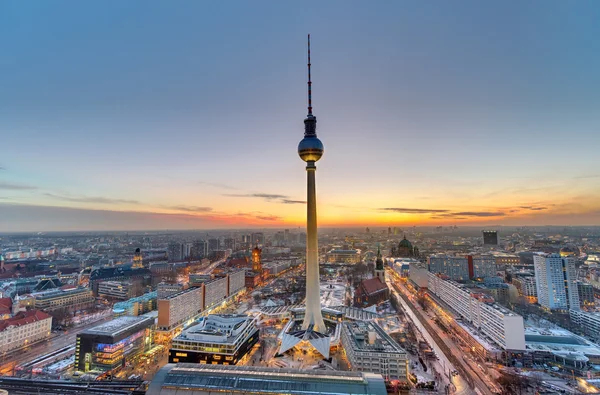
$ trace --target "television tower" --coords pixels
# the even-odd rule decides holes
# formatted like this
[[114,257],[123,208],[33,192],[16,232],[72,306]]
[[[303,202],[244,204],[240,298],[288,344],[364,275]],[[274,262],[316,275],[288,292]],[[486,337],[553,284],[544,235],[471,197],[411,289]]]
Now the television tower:
[[322,157],[324,150],[322,142],[316,136],[316,118],[312,112],[312,94],[310,47],[310,33],[308,39],[308,114],[304,121],[304,139],[298,144],[298,153],[301,159],[306,162],[307,180],[307,240],[306,263],[306,304],[305,317],[301,328],[305,330],[310,329],[317,332],[327,333],[322,315],[320,301],[320,284],[318,254],[317,219],[316,200],[316,182],[315,178],[316,168],[315,163]]

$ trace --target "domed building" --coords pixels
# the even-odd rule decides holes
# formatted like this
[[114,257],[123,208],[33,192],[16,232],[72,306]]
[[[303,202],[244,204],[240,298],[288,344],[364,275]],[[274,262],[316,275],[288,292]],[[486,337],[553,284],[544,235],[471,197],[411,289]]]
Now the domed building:
[[417,247],[414,247],[410,241],[406,239],[406,236],[404,236],[403,240],[400,241],[397,248],[393,249],[392,254],[395,257],[418,257],[419,251]]
[[579,255],[579,250],[578,252],[577,248],[567,246],[562,248],[561,247],[560,252],[559,251],[561,257],[567,257],[572,256],[574,257]]

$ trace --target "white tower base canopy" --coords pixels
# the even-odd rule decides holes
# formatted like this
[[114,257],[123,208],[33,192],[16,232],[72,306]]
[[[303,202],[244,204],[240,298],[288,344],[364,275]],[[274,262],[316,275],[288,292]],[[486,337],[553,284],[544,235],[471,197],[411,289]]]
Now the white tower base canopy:
[[329,359],[330,347],[330,337],[319,332],[311,330],[302,330],[290,333],[285,333],[283,336],[281,345],[278,353],[284,353],[303,341],[308,341],[325,359]]

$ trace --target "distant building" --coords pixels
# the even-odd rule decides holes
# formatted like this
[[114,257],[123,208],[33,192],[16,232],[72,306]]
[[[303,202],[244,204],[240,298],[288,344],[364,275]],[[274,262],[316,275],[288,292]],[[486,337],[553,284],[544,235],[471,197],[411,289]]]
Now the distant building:
[[581,281],[577,281],[577,286],[578,294],[580,305],[580,307],[584,308],[595,307],[594,288],[592,284]]
[[208,244],[206,241],[202,240],[196,240],[193,244],[192,253],[192,257],[196,259],[204,258],[208,256]]
[[387,395],[384,379],[378,374],[354,372],[322,370],[301,370],[285,368],[274,368],[251,366],[233,366],[180,363],[180,364],[167,364],[156,374],[145,395],[171,395],[175,392],[186,391],[193,387],[193,395],[211,395],[215,393],[215,388],[224,393],[231,395],[315,394],[328,395],[338,394],[369,395]]
[[131,361],[145,351],[149,349],[151,345],[152,333],[151,329],[154,324],[154,318],[150,316],[123,316],[83,331],[77,334],[74,370],[82,372],[94,371],[105,372],[111,372],[123,368],[127,361]]
[[461,257],[437,255],[428,258],[428,265],[430,273],[443,274],[457,281],[465,281],[470,279],[492,277],[497,275],[496,258],[484,256],[478,257],[474,257],[470,255]]
[[169,363],[186,362],[208,364],[215,364],[234,365],[248,353],[259,340],[259,330],[256,324],[256,318],[244,315],[210,315],[201,320],[200,324],[195,325],[185,330],[178,336],[173,339],[169,354]]
[[208,240],[208,254],[209,254],[215,251],[219,250],[220,246],[219,240],[214,238],[212,238]]
[[535,274],[531,273],[520,273],[514,276],[513,275],[512,283],[516,288],[520,296],[524,296],[530,299],[536,298],[531,302],[537,302],[537,294]]
[[92,292],[89,288],[70,286],[64,286],[61,288],[45,291],[32,293],[31,296],[34,300],[33,305],[35,309],[51,312],[59,310],[74,311],[87,309],[91,307],[95,304],[95,299]]
[[105,267],[93,270],[90,275],[90,287],[94,293],[94,295],[98,295],[99,284],[104,281],[129,281],[135,284],[136,287],[142,290],[147,286],[151,284],[152,276],[151,278],[152,273],[149,269],[143,268],[134,268],[123,266],[117,266],[115,267]]
[[498,245],[498,236],[497,231],[485,230],[483,232],[483,244],[486,245]]
[[153,291],[142,295],[138,297],[132,298],[126,301],[122,302],[115,303],[113,306],[113,315],[116,317],[124,315],[135,316],[141,315],[157,309],[157,291]]
[[32,310],[24,312],[20,312],[10,318],[0,320],[0,352],[5,353],[9,353],[27,346],[31,345],[49,338],[51,333],[52,317],[47,313],[37,310]]
[[134,290],[132,282],[126,281],[104,281],[99,284],[98,291],[98,295],[109,299],[126,300],[136,296]]
[[562,310],[579,309],[580,305],[578,289],[576,281],[576,271],[574,258],[570,257],[562,257],[558,254],[536,254],[534,257],[534,263],[538,303],[545,308],[551,310]]
[[375,277],[379,279],[382,284],[386,284],[385,277],[385,270],[383,261],[380,248],[378,246],[378,250],[376,258],[374,273]]
[[588,312],[580,310],[569,310],[570,318],[573,324],[578,326],[585,334],[595,337],[596,339],[600,339],[600,313],[596,312]]
[[174,262],[183,260],[183,252],[182,243],[173,242],[169,243],[167,252],[168,256],[170,262]]
[[341,339],[344,350],[352,369],[356,371],[380,374],[387,380],[407,380],[408,366],[408,360],[406,351],[397,344],[380,326],[373,322],[361,321],[355,321],[353,322],[343,322],[341,330]]
[[143,268],[143,261],[142,254],[140,248],[136,248],[133,259],[133,263],[132,266],[134,268]]
[[389,289],[385,282],[382,283],[379,278],[375,277],[375,278],[368,279],[361,281],[355,291],[355,305],[362,307],[366,307],[377,304],[389,299]]
[[184,288],[183,284],[177,283],[170,283],[162,282],[157,285],[157,299],[163,299],[170,295],[181,292]]
[[330,263],[352,263],[350,264],[358,263],[362,261],[362,254],[360,249],[344,248],[334,248],[327,253],[327,261]]
[[406,239],[406,235],[400,242],[397,247],[393,247],[391,253],[392,257],[398,257],[415,258],[419,256],[419,251],[417,247],[414,247],[410,241]]

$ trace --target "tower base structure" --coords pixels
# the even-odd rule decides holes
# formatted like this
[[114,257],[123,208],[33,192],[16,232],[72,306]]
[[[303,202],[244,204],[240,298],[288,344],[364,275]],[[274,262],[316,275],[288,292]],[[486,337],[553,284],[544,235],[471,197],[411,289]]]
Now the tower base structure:
[[306,308],[302,307],[290,309],[291,318],[278,336],[280,343],[278,353],[282,354],[297,346],[302,348],[306,347],[315,349],[326,359],[330,359],[330,350],[334,350],[339,346],[341,339],[341,328],[340,324],[343,319],[343,313],[337,310],[327,308],[323,308],[324,330],[316,330],[315,326],[311,325],[307,328],[302,327],[305,321]]

